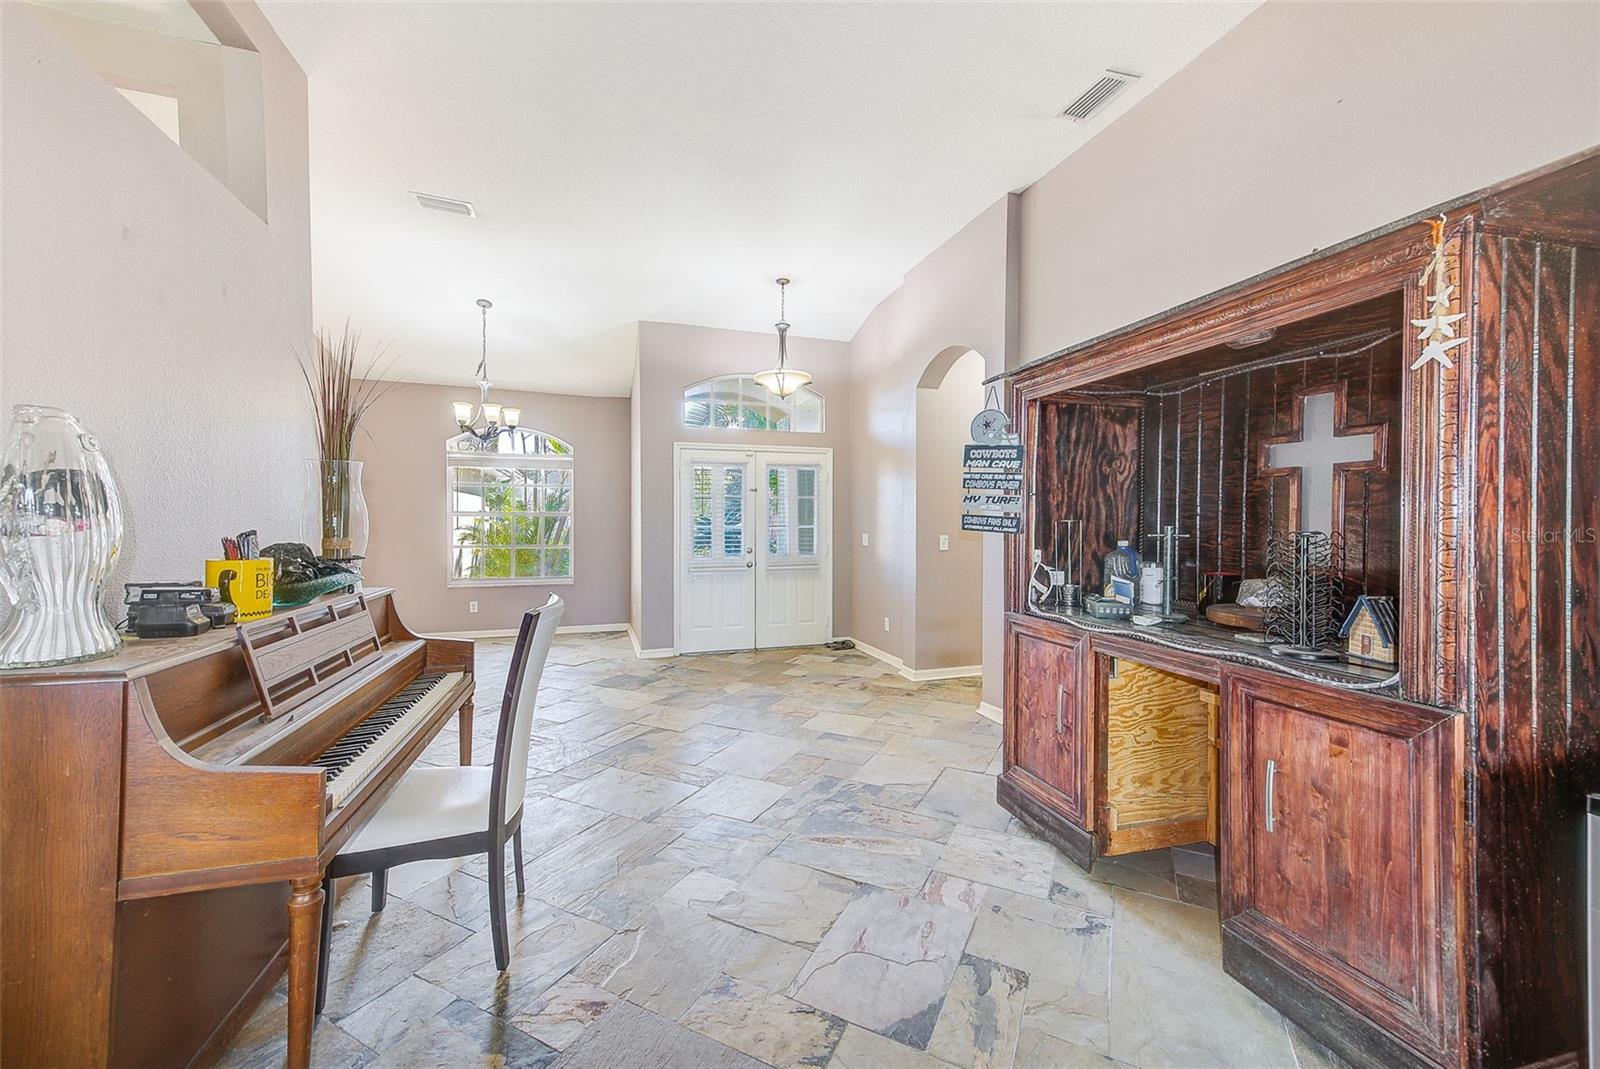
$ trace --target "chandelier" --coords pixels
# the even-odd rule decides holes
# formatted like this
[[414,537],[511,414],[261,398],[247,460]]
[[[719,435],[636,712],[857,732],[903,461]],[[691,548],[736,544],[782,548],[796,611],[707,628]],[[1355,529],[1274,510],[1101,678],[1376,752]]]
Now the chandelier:
[[515,431],[520,421],[521,410],[517,407],[505,406],[489,401],[489,393],[492,386],[487,373],[487,314],[493,303],[486,299],[479,298],[476,302],[482,313],[482,353],[476,373],[480,394],[476,408],[470,401],[453,401],[452,406],[454,417],[461,431],[472,435],[485,446],[494,444],[503,431]]
[[757,383],[779,398],[787,397],[812,381],[812,376],[807,372],[788,366],[786,338],[789,325],[785,320],[785,305],[786,287],[791,281],[786,278],[777,278],[776,282],[780,288],[780,317],[777,323],[779,359],[776,367],[755,373],[753,377]]

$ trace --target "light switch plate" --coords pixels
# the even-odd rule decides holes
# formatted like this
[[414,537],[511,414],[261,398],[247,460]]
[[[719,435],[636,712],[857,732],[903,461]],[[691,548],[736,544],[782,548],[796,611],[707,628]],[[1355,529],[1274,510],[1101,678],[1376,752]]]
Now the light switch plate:
[[861,532],[861,546],[865,547],[869,547],[869,534],[866,532]]
[[950,540],[948,534],[941,534],[939,537],[939,551],[948,551],[950,547]]

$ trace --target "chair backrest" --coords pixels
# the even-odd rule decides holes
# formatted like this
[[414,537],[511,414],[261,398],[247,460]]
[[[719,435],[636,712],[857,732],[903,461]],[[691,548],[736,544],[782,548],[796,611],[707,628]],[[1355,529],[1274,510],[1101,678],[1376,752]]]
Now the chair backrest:
[[522,620],[507,677],[496,741],[494,773],[494,799],[497,804],[492,806],[491,834],[519,809],[524,795],[535,706],[539,684],[554,635],[564,611],[564,601],[552,594],[544,605],[527,611]]

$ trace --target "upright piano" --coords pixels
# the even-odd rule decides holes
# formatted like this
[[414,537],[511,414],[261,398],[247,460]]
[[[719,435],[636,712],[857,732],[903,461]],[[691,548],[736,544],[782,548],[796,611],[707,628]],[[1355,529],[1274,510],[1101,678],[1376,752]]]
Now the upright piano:
[[459,713],[461,763],[470,763],[473,680],[472,642],[418,637],[399,619],[390,590],[369,588],[189,639],[130,640],[113,656],[76,665],[0,672],[0,1064],[89,1067],[210,1064],[287,967],[289,975],[289,1065],[308,1065],[321,901],[320,876],[337,850],[366,822],[451,716]]

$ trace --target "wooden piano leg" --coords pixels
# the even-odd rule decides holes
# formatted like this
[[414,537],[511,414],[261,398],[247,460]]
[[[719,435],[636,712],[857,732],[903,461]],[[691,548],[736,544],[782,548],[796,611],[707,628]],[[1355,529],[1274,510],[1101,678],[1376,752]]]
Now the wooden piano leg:
[[469,700],[462,707],[459,713],[459,761],[462,766],[471,765],[473,706]]
[[312,1034],[315,1023],[316,996],[321,910],[324,894],[320,877],[292,880],[289,904],[288,1021],[287,1069],[309,1069]]

